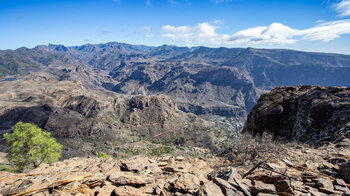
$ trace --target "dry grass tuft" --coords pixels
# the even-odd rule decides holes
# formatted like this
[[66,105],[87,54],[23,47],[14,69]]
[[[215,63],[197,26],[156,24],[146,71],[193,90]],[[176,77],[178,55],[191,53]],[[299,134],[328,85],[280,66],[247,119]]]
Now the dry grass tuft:
[[224,154],[225,157],[236,165],[248,165],[262,161],[275,159],[280,157],[286,153],[286,145],[273,139],[273,137],[271,134],[265,133],[261,136],[254,136],[248,133],[244,133],[237,138],[230,149]]

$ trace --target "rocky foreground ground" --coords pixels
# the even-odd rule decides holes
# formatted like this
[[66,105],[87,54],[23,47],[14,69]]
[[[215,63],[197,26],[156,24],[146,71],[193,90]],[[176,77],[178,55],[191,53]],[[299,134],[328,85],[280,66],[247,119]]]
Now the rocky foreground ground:
[[250,164],[235,165],[234,161],[229,161],[223,158],[214,156],[208,157],[174,156],[150,157],[139,156],[128,159],[119,160],[111,158],[104,159],[94,158],[73,158],[50,164],[42,164],[37,168],[26,173],[16,174],[5,172],[0,172],[0,195],[33,195],[37,196],[52,195],[174,195],[259,195],[278,195],[282,196],[297,195],[308,195],[312,196],[329,195],[350,195],[349,187],[350,175],[350,140],[345,140],[336,144],[330,143],[318,149],[311,148],[304,145],[297,145],[293,148],[286,149],[282,156],[266,159],[262,161],[258,160]]

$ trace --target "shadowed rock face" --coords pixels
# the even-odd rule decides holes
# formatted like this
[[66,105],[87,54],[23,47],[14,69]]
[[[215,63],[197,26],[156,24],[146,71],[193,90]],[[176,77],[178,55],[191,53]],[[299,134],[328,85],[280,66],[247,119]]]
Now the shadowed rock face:
[[[60,106],[54,106],[46,103],[42,105],[29,107],[15,107],[0,115],[0,125],[1,129],[10,129],[16,123],[20,121],[33,123],[51,132],[54,136],[63,138],[67,137],[72,138],[83,135],[96,137],[105,135],[116,134],[115,130],[111,127],[113,123],[124,123],[119,126],[128,126],[132,131],[136,131],[146,137],[152,137],[159,134],[175,125],[169,119],[174,120],[182,115],[182,112],[177,109],[175,104],[169,97],[162,95],[149,97],[141,96],[133,97],[129,99],[115,99],[115,104],[110,107],[102,107],[100,102],[92,98],[81,95],[76,97],[70,97],[64,100]],[[102,125],[100,119],[110,117],[114,122],[104,122]],[[173,132],[177,132],[177,128],[172,128]],[[163,136],[170,137],[169,133]],[[179,130],[183,128],[178,127]]]
[[295,86],[293,87],[279,87],[274,89],[270,92],[262,95],[258,102],[250,113],[244,127],[244,132],[252,132],[256,134],[260,134],[265,131],[273,133],[277,137],[282,137],[289,140],[297,140],[308,143],[313,143],[321,145],[327,141],[333,141],[345,136],[350,138],[350,88],[342,87],[296,86]]

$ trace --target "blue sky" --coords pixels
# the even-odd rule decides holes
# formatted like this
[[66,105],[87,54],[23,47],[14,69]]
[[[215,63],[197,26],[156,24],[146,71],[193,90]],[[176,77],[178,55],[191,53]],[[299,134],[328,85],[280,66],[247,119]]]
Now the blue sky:
[[89,43],[102,43],[114,41],[135,44],[140,44],[156,46],[167,44],[182,46],[195,46],[202,45],[212,47],[244,47],[267,48],[284,48],[301,50],[350,54],[350,0],[213,0],[0,0],[0,49],[15,49],[23,46],[32,47],[42,44],[63,44],[67,46],[78,45]]

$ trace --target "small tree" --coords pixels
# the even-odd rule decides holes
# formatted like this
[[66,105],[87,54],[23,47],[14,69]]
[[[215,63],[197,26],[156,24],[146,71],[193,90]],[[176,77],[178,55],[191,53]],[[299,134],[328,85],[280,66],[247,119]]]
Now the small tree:
[[33,124],[29,123],[18,122],[13,128],[13,133],[8,133],[4,134],[4,138],[6,139],[7,143],[11,149],[9,155],[9,161],[16,167],[20,170],[27,168],[34,168],[38,166],[42,163],[48,163],[58,161],[61,156],[62,145],[58,144],[55,139],[51,137],[49,132],[44,131]]
[[102,152],[99,152],[98,157],[99,158],[108,158],[109,157],[106,153]]

